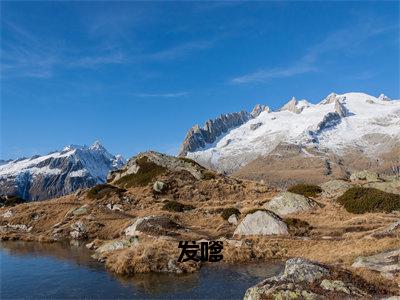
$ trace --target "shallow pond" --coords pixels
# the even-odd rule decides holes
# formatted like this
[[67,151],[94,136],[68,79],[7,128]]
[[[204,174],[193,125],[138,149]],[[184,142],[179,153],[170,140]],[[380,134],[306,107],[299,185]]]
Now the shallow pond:
[[82,246],[73,246],[55,243],[51,244],[46,244],[30,242],[0,242],[0,262],[1,266],[0,279],[0,299],[19,298],[92,298],[102,299],[121,298],[170,298],[235,299],[242,299],[246,289],[265,278],[279,273],[284,266],[279,262],[263,263],[255,263],[243,265],[228,265],[221,263],[215,263],[204,267],[197,273],[182,275],[158,274],[141,274],[130,277],[117,276],[105,270],[103,265],[90,257],[91,252]]

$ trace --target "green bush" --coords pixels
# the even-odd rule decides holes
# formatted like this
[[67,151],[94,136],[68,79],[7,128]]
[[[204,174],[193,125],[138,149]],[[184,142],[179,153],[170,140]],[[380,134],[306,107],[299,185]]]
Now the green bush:
[[231,207],[227,208],[224,208],[221,213],[221,217],[226,220],[228,220],[229,217],[234,214],[238,216],[239,214],[240,216],[240,212],[237,208]]
[[14,206],[18,204],[24,203],[25,201],[24,199],[18,196],[4,196],[0,197],[0,205],[5,206]]
[[359,214],[370,212],[386,212],[388,213],[396,210],[400,210],[400,195],[385,192],[374,188],[358,187],[352,187],[343,194],[342,196],[338,197],[337,201],[344,206],[345,209],[349,212]]
[[126,188],[142,186],[146,186],[153,181],[159,176],[165,173],[167,169],[152,162],[147,159],[147,157],[142,157],[136,160],[137,165],[138,164],[139,168],[138,172],[134,174],[131,174],[124,176],[116,181],[115,184]]
[[217,178],[216,177],[215,173],[211,171],[207,170],[206,170],[202,172],[203,178],[201,179],[205,180],[209,180]]
[[295,218],[285,218],[284,221],[286,223],[288,227],[289,233],[295,236],[307,236],[309,233],[313,228],[308,222]]
[[183,212],[185,211],[194,209],[194,206],[190,205],[186,205],[176,201],[172,200],[170,200],[165,203],[163,207],[164,210],[175,212]]
[[294,193],[302,195],[308,197],[315,197],[322,192],[322,190],[319,186],[315,185],[305,184],[298,184],[288,188],[288,191]]
[[100,199],[105,197],[109,197],[113,194],[117,194],[120,195],[126,191],[126,190],[118,188],[118,187],[110,185],[111,184],[101,184],[93,187],[88,191],[87,196],[88,198],[93,199]]

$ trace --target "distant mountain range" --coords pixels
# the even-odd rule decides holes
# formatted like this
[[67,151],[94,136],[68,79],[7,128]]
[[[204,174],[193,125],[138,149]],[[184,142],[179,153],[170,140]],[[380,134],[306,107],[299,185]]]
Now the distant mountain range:
[[[217,118],[208,120],[203,127],[196,125],[189,130],[183,142],[179,155],[190,158],[206,167],[242,178],[264,181],[268,184],[286,186],[296,182],[312,182],[316,183],[332,178],[347,177],[349,173],[357,170],[368,169],[383,173],[400,174],[400,100],[393,100],[383,95],[376,97],[361,93],[350,93],[339,95],[332,93],[317,104],[293,98],[277,111],[272,111],[267,105],[258,105],[250,112],[241,111],[236,113],[224,114]],[[110,171],[122,169],[126,161],[121,157],[110,154],[98,141],[90,146],[71,145],[60,151],[53,152],[43,156],[36,156],[8,161],[0,160],[0,195],[18,195],[26,200],[42,200],[69,194],[81,188],[87,188],[106,181]]]
[[[207,121],[204,127],[194,126],[188,133],[182,145],[180,155],[190,158],[207,167],[247,178],[273,180],[272,172],[284,172],[289,175],[293,169],[299,171],[298,177],[304,177],[304,171],[309,167],[302,165],[301,161],[313,161],[311,170],[318,165],[323,176],[333,175],[345,177],[348,170],[362,168],[378,168],[384,172],[395,172],[400,166],[400,100],[392,100],[384,95],[377,97],[361,93],[350,93],[339,95],[332,93],[317,104],[312,104],[306,100],[292,99],[277,111],[272,111],[266,106],[257,106],[256,114],[243,112],[224,115],[216,119]],[[281,176],[276,176],[276,180],[281,180]]]
[[52,198],[68,194],[73,192],[79,189],[93,186],[97,184],[106,182],[106,178],[109,171],[120,168],[125,162],[124,158],[110,154],[97,140],[92,146],[85,146],[73,145],[65,147],[62,151],[53,152],[43,156],[34,156],[30,158],[23,158],[10,161],[4,161],[0,162],[0,195],[17,195],[26,200],[40,200]]

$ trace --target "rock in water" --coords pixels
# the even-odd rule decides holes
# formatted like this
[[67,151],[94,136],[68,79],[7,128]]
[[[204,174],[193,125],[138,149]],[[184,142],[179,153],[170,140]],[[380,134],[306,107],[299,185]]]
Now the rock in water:
[[272,200],[265,204],[265,208],[279,215],[280,216],[284,216],[291,213],[307,211],[312,210],[318,207],[318,203],[310,199],[301,195],[289,192],[284,192],[276,196]]
[[284,223],[280,217],[269,211],[258,210],[258,211],[249,214],[243,219],[234,232],[234,235],[285,235],[289,234],[287,225]]

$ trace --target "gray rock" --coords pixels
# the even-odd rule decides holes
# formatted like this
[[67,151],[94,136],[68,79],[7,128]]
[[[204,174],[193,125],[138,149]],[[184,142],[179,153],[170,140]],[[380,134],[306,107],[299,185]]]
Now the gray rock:
[[72,211],[72,214],[76,216],[78,216],[82,215],[87,214],[88,210],[88,205],[83,205],[83,206]]
[[193,126],[188,132],[184,140],[180,151],[179,156],[185,156],[189,152],[193,152],[201,148],[203,148],[208,144],[215,143],[216,139],[227,133],[232,129],[241,125],[245,123],[252,118],[251,114],[244,111],[235,113],[225,114],[215,119],[211,119],[207,121],[203,127],[201,127],[198,125]]
[[87,235],[86,227],[83,222],[79,221],[71,225],[71,227],[70,236],[74,239],[84,239],[88,236]]
[[139,171],[140,167],[139,161],[143,158],[145,158],[149,161],[172,172],[186,171],[190,173],[191,175],[197,179],[203,179],[203,168],[197,164],[180,158],[160,153],[153,151],[148,151],[139,154],[128,161],[121,170],[115,171],[110,172],[108,176],[108,181],[112,183],[123,177],[128,175],[135,174]]
[[335,280],[323,279],[320,285],[324,289],[335,292],[340,292],[349,295],[354,295],[359,297],[363,297],[367,296],[367,294],[361,290],[352,285],[353,284],[345,283],[340,280]]
[[318,203],[308,198],[301,195],[289,192],[283,192],[278,195],[264,205],[265,208],[279,215],[280,216],[284,216],[288,214],[313,210],[318,207]]
[[366,268],[372,270],[377,271],[388,277],[392,277],[396,273],[400,272],[400,248],[392,251],[387,251],[370,256],[366,257],[358,257],[353,264],[352,267],[357,268]]
[[166,188],[166,184],[164,182],[160,181],[155,181],[157,182],[154,182],[153,186],[153,190],[158,193],[162,193]]
[[350,188],[352,187],[352,184],[343,180],[331,180],[320,185],[325,195],[326,195],[330,197],[337,197],[341,195],[345,192]]
[[283,276],[285,278],[290,278],[295,282],[299,282],[306,281],[310,283],[314,281],[330,274],[329,270],[311,261],[305,259],[299,258],[294,258],[286,261],[285,270]]
[[9,218],[13,216],[13,214],[11,210],[7,210],[6,212],[2,214],[2,217],[5,218]]
[[329,268],[312,261],[300,258],[294,258],[286,261],[285,270],[280,275],[268,278],[247,290],[243,299],[250,300],[273,299],[325,299],[324,293],[317,287],[318,285],[327,291],[334,292],[338,299],[348,298],[354,299],[351,297],[360,298],[369,297],[368,293],[361,290],[349,283],[346,283],[347,278],[331,279],[331,272]]
[[251,113],[249,114],[254,118],[255,118],[260,115],[260,113],[264,111],[271,112],[271,110],[268,106],[264,105],[257,104],[253,109]]
[[33,228],[32,226],[28,227],[27,225],[23,224],[7,224],[3,226],[0,226],[0,232],[5,231],[17,231],[30,232]]
[[126,236],[137,236],[142,234],[159,235],[167,235],[172,233],[181,228],[181,226],[167,217],[163,216],[149,216],[137,218],[133,224],[127,227],[124,231]]
[[251,235],[285,235],[289,234],[287,225],[278,216],[271,212],[267,211],[260,210],[253,213],[247,215],[240,223],[234,232],[234,235],[244,236]]
[[259,127],[263,125],[263,123],[261,122],[256,122],[258,123],[250,124],[250,128],[251,130],[255,130],[259,128]]
[[121,206],[116,204],[112,204],[110,203],[106,205],[107,208],[113,211],[120,211],[122,212],[123,210]]
[[134,237],[129,237],[131,238],[122,239],[118,240],[110,241],[104,243],[96,249],[96,253],[101,254],[101,253],[110,252],[112,251],[124,249],[138,244],[139,242],[138,238]]

